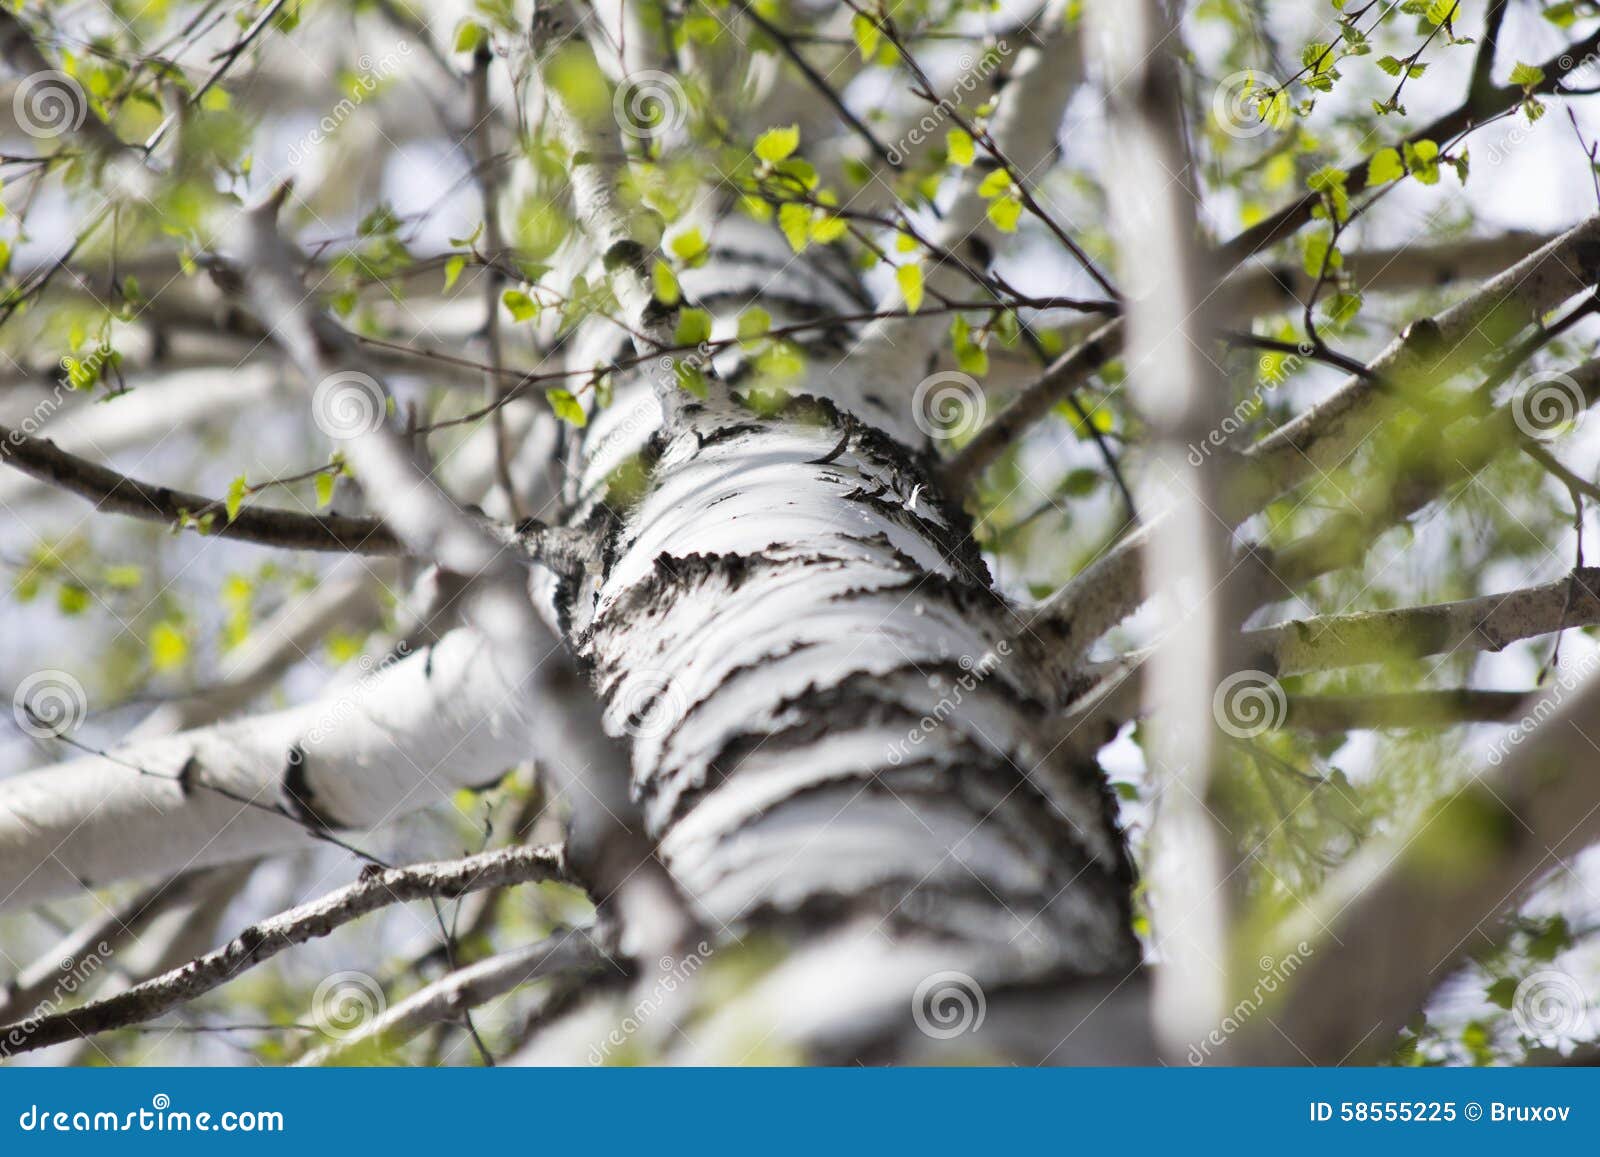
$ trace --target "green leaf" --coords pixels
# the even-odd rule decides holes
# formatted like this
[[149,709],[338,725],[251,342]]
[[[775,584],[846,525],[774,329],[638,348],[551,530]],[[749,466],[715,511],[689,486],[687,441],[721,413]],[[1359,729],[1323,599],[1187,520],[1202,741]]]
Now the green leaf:
[[587,413],[581,404],[571,392],[560,388],[548,390],[545,396],[556,416],[563,421],[580,428],[586,425]]
[[1460,0],[1432,0],[1425,12],[1425,19],[1430,23],[1436,26],[1446,25],[1452,20],[1460,5]]
[[1321,75],[1332,68],[1334,61],[1332,45],[1326,42],[1311,42],[1302,49],[1301,59],[1304,67],[1311,70],[1314,75]]
[[701,229],[697,226],[680,232],[669,240],[668,248],[671,253],[688,266],[694,267],[704,262],[709,252],[709,244]]
[[996,228],[1005,233],[1012,233],[1016,231],[1022,208],[1022,202],[1017,198],[1010,195],[991,201],[987,209],[987,215]]
[[775,164],[790,156],[798,147],[800,140],[800,131],[797,125],[770,129],[757,138],[754,150],[758,158],[770,164]]
[[772,320],[769,312],[759,307],[752,307],[740,315],[737,324],[737,335],[743,342],[763,337],[769,332]]
[[227,520],[231,523],[235,520],[245,497],[248,484],[246,476],[242,474],[233,479],[228,488],[225,498],[225,507]]
[[458,53],[470,53],[475,51],[485,38],[485,29],[475,21],[464,21],[457,29],[454,45],[454,51]]
[[445,275],[444,289],[448,291],[455,285],[465,267],[466,257],[458,254],[448,259],[444,267]]
[[332,471],[317,474],[314,480],[315,494],[319,508],[324,508],[331,504],[334,494],[337,477],[336,473]]
[[824,212],[818,212],[812,215],[809,225],[809,234],[810,240],[819,244],[828,244],[838,240],[847,234],[849,229],[849,222],[843,217]]
[[780,206],[778,212],[778,225],[795,252],[800,253],[807,247],[811,234],[812,211],[807,205],[791,202]]
[[1403,153],[1407,169],[1419,182],[1429,185],[1435,184],[1439,181],[1438,162],[1439,149],[1436,142],[1428,139],[1423,139],[1413,143],[1408,142],[1403,145]]
[[189,643],[183,631],[174,623],[165,621],[156,624],[152,629],[148,641],[148,646],[152,664],[157,672],[167,672],[183,667],[187,661],[189,653]]
[[1401,178],[1406,174],[1399,151],[1393,148],[1385,148],[1374,154],[1368,166],[1365,183],[1370,187],[1376,187]]
[[898,267],[896,271],[896,281],[907,308],[912,313],[918,312],[924,298],[923,274],[920,265],[906,264]]
[[88,609],[91,603],[91,596],[89,590],[80,584],[68,582],[62,585],[57,592],[57,607],[62,614],[70,617],[81,614]]
[[538,315],[539,305],[526,293],[519,290],[506,290],[503,295],[502,300],[516,322],[521,322],[533,319]]
[[675,274],[665,262],[658,259],[654,264],[652,271],[653,297],[667,306],[676,305],[680,299],[680,287]]
[[971,165],[975,158],[975,148],[972,136],[962,128],[951,128],[946,135],[947,155],[950,162],[962,168]]
[[676,365],[675,370],[678,383],[685,391],[702,400],[708,397],[709,387],[704,374],[698,364],[688,361],[679,361]]
[[1488,1001],[1503,1009],[1510,1010],[1513,1005],[1516,990],[1519,982],[1513,978],[1506,977],[1497,980],[1489,986],[1485,994]]
[[710,339],[712,328],[712,319],[708,313],[699,309],[684,309],[680,311],[674,339],[676,344],[682,346],[696,346]]
[[881,31],[876,22],[863,13],[856,13],[851,20],[852,33],[862,62],[870,61],[877,51],[881,40]]
[[1514,67],[1510,76],[1510,83],[1525,89],[1531,89],[1542,83],[1546,77],[1542,68],[1519,61]]
[[989,173],[980,184],[978,190],[979,195],[985,199],[992,199],[1010,192],[1012,184],[1010,173],[1005,168],[999,168]]

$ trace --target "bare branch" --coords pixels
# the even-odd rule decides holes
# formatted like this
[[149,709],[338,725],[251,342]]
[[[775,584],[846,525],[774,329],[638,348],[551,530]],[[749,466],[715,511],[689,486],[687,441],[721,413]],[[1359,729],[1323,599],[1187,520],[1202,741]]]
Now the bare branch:
[[344,552],[383,555],[402,553],[406,548],[378,518],[352,515],[304,513],[245,504],[229,519],[225,501],[137,480],[58,448],[55,444],[0,425],[0,460],[32,477],[87,499],[99,509],[149,521],[173,524],[205,534],[286,549]]
[[561,850],[547,847],[513,847],[451,861],[419,864],[372,873],[344,888],[246,928],[229,943],[185,965],[108,998],[74,1009],[0,1027],[0,1056],[11,1056],[62,1042],[145,1022],[228,982],[285,949],[322,936],[369,913],[392,904],[427,898],[449,898],[486,888],[513,884],[568,880]]

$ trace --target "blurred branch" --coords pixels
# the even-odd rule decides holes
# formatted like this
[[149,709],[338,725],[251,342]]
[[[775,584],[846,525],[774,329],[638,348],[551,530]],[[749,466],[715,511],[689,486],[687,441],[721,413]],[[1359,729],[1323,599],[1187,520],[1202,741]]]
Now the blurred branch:
[[[1487,355],[1495,340],[1509,337],[1577,293],[1593,285],[1600,260],[1600,217],[1592,217],[1505,271],[1438,316],[1417,321],[1367,364],[1365,375],[1352,377],[1330,396],[1237,455],[1241,469],[1231,481],[1217,514],[1232,526],[1265,507],[1272,499],[1342,462],[1403,406],[1407,395],[1388,385],[1413,379],[1437,382]],[[1098,637],[1143,603],[1137,582],[1143,553],[1160,520],[1124,537],[1040,606],[1029,621],[1034,630],[1051,623],[1065,631],[1059,662],[1070,666]],[[1310,575],[1306,558],[1309,544],[1295,544],[1269,560],[1258,555],[1262,599],[1271,591],[1291,589]],[[1471,438],[1487,452],[1516,445],[1513,405],[1507,405],[1480,422]],[[1394,496],[1412,491],[1431,497],[1438,489],[1414,476],[1402,488],[1383,478],[1381,501],[1353,503],[1357,511],[1395,509]],[[1340,531],[1323,533],[1316,549],[1367,550],[1367,539],[1330,520]],[[1498,446],[1484,436],[1492,429],[1508,435]],[[1537,345],[1529,343],[1516,353],[1526,357]],[[1438,437],[1437,428],[1425,428],[1420,437]],[[1510,369],[1502,363],[1495,375],[1502,378]],[[1336,564],[1319,562],[1320,573]],[[1207,434],[1194,444],[1208,444]]]
[[1286,622],[1244,633],[1245,647],[1271,664],[1278,674],[1290,674],[1446,653],[1498,651],[1514,642],[1574,627],[1600,625],[1600,568],[1586,567],[1561,579],[1535,587],[1441,604]]
[[1494,925],[1544,874],[1600,837],[1600,779],[1593,774],[1600,707],[1600,679],[1567,677],[1551,684],[1522,705],[1523,721],[1490,747],[1474,775],[1390,835],[1365,845],[1283,924],[1267,948],[1306,941],[1313,946],[1266,1024],[1251,1023],[1229,1048],[1228,1059],[1236,1063],[1363,1063],[1383,1056],[1400,1028],[1475,947],[1495,942]]
[[371,1050],[387,1051],[411,1039],[432,1024],[458,1022],[463,1014],[524,984],[550,977],[589,973],[603,969],[611,959],[586,929],[572,929],[554,934],[541,941],[502,953],[445,975],[372,1019],[358,1031],[309,1053],[297,1063],[304,1066],[336,1064]]
[[1286,728],[1316,732],[1342,733],[1347,731],[1421,728],[1476,723],[1504,723],[1520,717],[1535,698],[1530,692],[1456,688],[1366,695],[1299,695],[1287,697]]
[[[1149,430],[1142,504],[1164,512],[1144,554],[1140,578],[1144,594],[1165,612],[1143,684],[1151,731],[1143,747],[1162,802],[1152,826],[1147,874],[1159,957],[1153,993],[1156,1038],[1170,1055],[1222,1019],[1234,981],[1231,962],[1233,849],[1214,786],[1221,755],[1212,707],[1214,690],[1238,658],[1235,632],[1242,616],[1230,553],[1231,529],[1212,513],[1223,506],[1230,464],[1215,456],[1193,461],[1187,448],[1223,420],[1227,398],[1225,379],[1209,354],[1211,295],[1202,283],[1196,202],[1185,178],[1191,173],[1180,133],[1179,80],[1174,56],[1182,42],[1180,29],[1165,20],[1157,0],[1099,0],[1089,11],[1093,55],[1102,61],[1118,193],[1113,207],[1123,279],[1139,286],[1128,296],[1126,354],[1130,396]],[[1160,270],[1159,277],[1137,277],[1138,270]]]

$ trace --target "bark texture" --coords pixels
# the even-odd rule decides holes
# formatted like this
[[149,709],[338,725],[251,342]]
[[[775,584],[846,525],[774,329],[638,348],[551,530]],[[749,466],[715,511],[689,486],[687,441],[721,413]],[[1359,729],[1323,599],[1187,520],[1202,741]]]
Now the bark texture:
[[[1008,645],[1015,625],[971,539],[967,517],[937,489],[927,441],[885,399],[906,396],[905,383],[858,380],[847,362],[849,333],[824,334],[806,348],[808,370],[779,403],[752,397],[754,369],[738,354],[718,360],[709,398],[686,405],[665,429],[648,380],[621,385],[611,407],[592,416],[576,453],[571,522],[608,526],[601,566],[554,592],[559,615],[606,701],[609,726],[633,736],[633,783],[665,862],[722,943],[760,929],[799,938],[866,929],[927,954],[928,965],[964,970],[986,985],[1041,975],[1086,977],[1134,967],[1139,957],[1129,922],[1130,877],[1111,799],[1094,764],[1067,765],[1040,736],[1045,707],[1029,695],[1038,682],[1025,644]],[[793,259],[776,233],[723,221],[711,263],[684,278],[685,294],[718,317],[718,334],[745,305],[760,303],[779,325],[810,310],[848,311],[859,291],[845,268]],[[625,505],[607,484],[642,472],[648,484]],[[881,991],[867,977],[839,975],[835,990]],[[911,992],[892,984],[883,995],[909,1017]],[[882,953],[847,957],[869,972]]]

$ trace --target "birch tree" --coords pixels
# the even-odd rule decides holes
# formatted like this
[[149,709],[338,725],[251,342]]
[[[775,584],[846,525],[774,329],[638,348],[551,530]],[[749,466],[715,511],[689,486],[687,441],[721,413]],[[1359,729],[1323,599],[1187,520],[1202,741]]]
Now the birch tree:
[[1257,3],[676,0],[428,5],[248,0],[232,4],[30,4],[0,9],[7,91],[0,216],[0,495],[13,730],[0,797],[0,1054],[34,1061],[352,1063],[1519,1063],[1586,1056],[1594,1043],[1596,876],[1584,850],[1600,835],[1600,577],[1584,556],[1600,466],[1585,420],[1600,391],[1594,345],[1600,197],[1592,110],[1600,20],[1587,6],[1518,0]]

